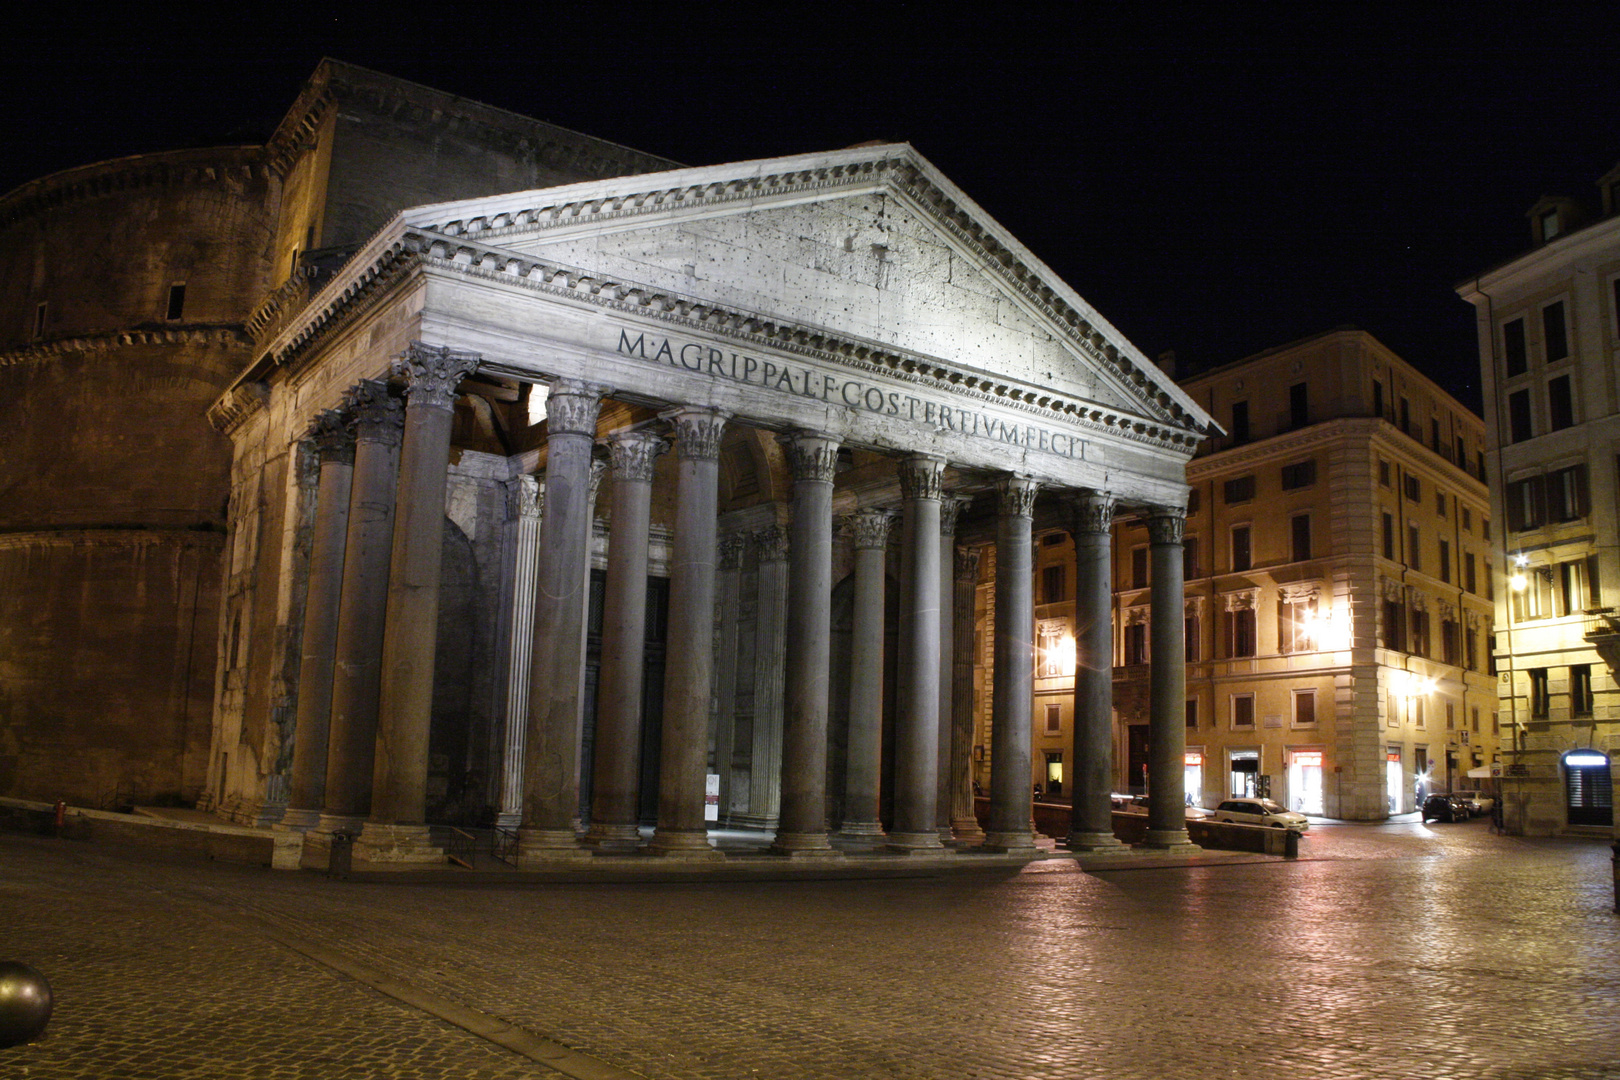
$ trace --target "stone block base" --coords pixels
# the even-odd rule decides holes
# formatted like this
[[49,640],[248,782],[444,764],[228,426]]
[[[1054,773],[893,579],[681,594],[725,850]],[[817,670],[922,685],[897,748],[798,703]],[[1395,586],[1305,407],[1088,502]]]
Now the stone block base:
[[1133,849],[1122,843],[1111,831],[1106,833],[1100,832],[1073,832],[1065,839],[1066,847],[1071,851],[1127,853]]
[[992,831],[987,833],[983,848],[987,851],[1015,855],[1032,855],[1038,853],[1039,849],[1036,845],[1033,833],[1027,832],[1016,832],[1012,833]]
[[959,841],[971,842],[980,842],[984,839],[985,834],[977,819],[973,817],[961,817],[953,820],[951,830],[954,838]]
[[838,854],[832,847],[825,833],[779,833],[770,849],[771,854],[796,858],[832,857]]
[[666,858],[695,861],[721,861],[725,858],[724,854],[711,846],[705,831],[675,831],[658,829],[645,849],[650,853]]
[[641,837],[638,827],[634,825],[616,825],[592,824],[584,839],[585,843],[605,853],[622,853],[638,850],[641,845]]
[[558,830],[535,828],[519,828],[518,833],[518,868],[524,870],[541,869],[559,862],[572,862],[591,858],[594,850],[582,842],[572,829]]
[[941,852],[945,850],[937,832],[896,832],[888,833],[887,846],[890,850],[906,854],[920,854]]
[[1149,829],[1137,847],[1148,852],[1159,854],[1189,855],[1201,853],[1204,849],[1191,842],[1186,830],[1155,830]]
[[287,831],[307,832],[318,827],[321,820],[321,811],[309,809],[288,809],[273,827],[278,830]]
[[446,861],[445,853],[431,842],[429,832],[425,825],[392,825],[367,822],[354,841],[352,860],[354,867],[376,870],[409,870],[429,866],[442,866]]

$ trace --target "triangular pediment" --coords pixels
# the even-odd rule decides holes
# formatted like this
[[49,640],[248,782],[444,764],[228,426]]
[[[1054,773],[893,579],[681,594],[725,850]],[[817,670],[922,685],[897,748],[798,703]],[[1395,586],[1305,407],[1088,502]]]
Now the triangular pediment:
[[650,174],[415,208],[401,215],[403,227],[577,270],[604,282],[717,307],[938,362],[951,370],[1043,388],[1057,395],[1187,430],[1206,430],[1210,420],[1179,388],[1084,301],[906,144],[892,144],[833,153]]

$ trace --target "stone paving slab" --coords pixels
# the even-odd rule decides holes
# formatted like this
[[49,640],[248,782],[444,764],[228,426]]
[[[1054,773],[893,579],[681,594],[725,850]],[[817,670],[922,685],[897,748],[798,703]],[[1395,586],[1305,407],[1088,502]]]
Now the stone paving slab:
[[[0,1053],[0,1075],[55,1076],[547,1076],[549,1067],[440,1018],[447,1004],[629,1075],[669,1080],[1020,1077],[1323,1077],[1589,1080],[1620,1076],[1620,935],[1605,844],[1495,838],[1480,823],[1313,834],[1303,859],[1085,873],[1067,860],[936,879],[532,885],[471,890],[443,884],[380,885],[220,866],[120,859],[91,847],[32,837],[0,836],[0,956],[36,963],[57,983],[59,1011],[44,1042]],[[383,996],[342,967],[403,985],[426,1005]]]

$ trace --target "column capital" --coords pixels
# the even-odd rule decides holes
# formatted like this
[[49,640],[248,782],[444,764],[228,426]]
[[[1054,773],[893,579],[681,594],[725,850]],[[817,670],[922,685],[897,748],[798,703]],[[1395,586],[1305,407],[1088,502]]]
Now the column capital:
[[474,371],[481,360],[480,354],[458,352],[447,346],[432,346],[413,340],[405,353],[393,359],[391,369],[394,375],[405,379],[407,386],[406,395],[409,403],[447,410],[453,407],[456,388],[465,376]]
[[895,519],[891,511],[867,509],[858,511],[845,518],[847,528],[857,549],[882,549],[886,547]]
[[609,387],[573,379],[555,378],[548,381],[548,395],[545,403],[548,437],[563,434],[584,435],[594,439],[601,401],[610,391]]
[[542,496],[540,483],[534,475],[522,474],[506,482],[509,495],[509,516],[514,519],[538,519],[541,513]]
[[777,442],[783,447],[794,480],[830,483],[835,479],[841,438],[810,431],[795,431],[778,436]]
[[337,410],[323,410],[313,418],[307,430],[306,439],[312,443],[319,454],[322,463],[353,464],[354,454],[356,419],[353,414]]
[[1032,516],[1034,504],[1040,486],[1033,478],[1015,474],[1005,476],[997,482],[997,488],[1000,498],[1000,513],[1004,515],[1028,518]]
[[668,449],[669,442],[657,434],[644,429],[638,430],[613,432],[603,440],[607,445],[615,478],[629,481],[650,482],[653,478],[656,458]]
[[903,497],[907,499],[923,499],[940,500],[943,495],[943,475],[945,460],[939,457],[919,454],[905,457],[899,462],[898,477]]
[[761,562],[783,562],[787,560],[790,545],[788,530],[779,524],[757,530],[751,535]]
[[958,547],[955,552],[955,580],[959,583],[976,583],[978,578],[980,561],[980,549],[976,547]]
[[943,536],[954,537],[959,513],[972,502],[971,497],[962,495],[948,494],[941,499],[941,532]]
[[718,569],[722,572],[733,572],[739,570],[748,544],[747,534],[733,533],[720,538],[718,542]]
[[1147,521],[1150,541],[1152,545],[1169,544],[1181,544],[1184,538],[1185,518],[1185,509],[1173,507],[1155,507],[1150,510]]
[[1082,491],[1071,496],[1068,500],[1072,520],[1071,531],[1076,534],[1108,534],[1111,530],[1115,509],[1115,498],[1110,492]]
[[598,497],[602,482],[609,470],[609,464],[599,458],[592,458],[590,465],[588,496],[590,503],[594,505]]
[[709,407],[680,406],[661,413],[660,417],[669,421],[675,430],[677,452],[681,458],[689,460],[717,460],[726,420],[731,416],[726,410]]
[[398,446],[401,439],[404,406],[402,402],[390,393],[387,384],[380,380],[362,380],[344,394],[344,407],[356,416],[356,438]]

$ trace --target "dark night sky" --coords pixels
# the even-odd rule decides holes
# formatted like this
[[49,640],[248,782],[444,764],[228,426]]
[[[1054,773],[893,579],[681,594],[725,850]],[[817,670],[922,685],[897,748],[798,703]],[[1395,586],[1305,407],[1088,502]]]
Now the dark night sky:
[[1620,159],[1620,23],[1612,4],[1451,5],[1386,14],[1386,5],[1074,4],[547,4],[443,5],[414,16],[393,5],[290,5],[130,6],[139,15],[91,16],[72,5],[34,8],[6,37],[13,56],[0,80],[1,190],[61,168],[147,150],[264,140],[323,54],[697,165],[836,148],[871,139],[910,141],[1150,356],[1170,348],[1195,367],[1219,364],[1347,322],[1363,327],[1478,408],[1472,310],[1453,293],[1456,282],[1521,252],[1529,241],[1524,213],[1542,193],[1595,199],[1594,181]]

